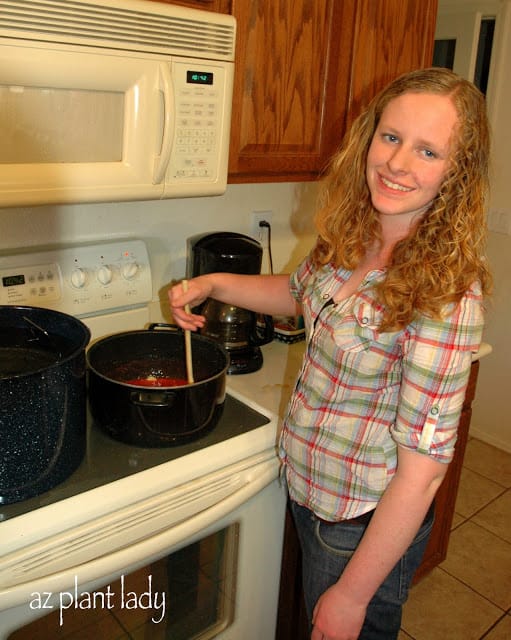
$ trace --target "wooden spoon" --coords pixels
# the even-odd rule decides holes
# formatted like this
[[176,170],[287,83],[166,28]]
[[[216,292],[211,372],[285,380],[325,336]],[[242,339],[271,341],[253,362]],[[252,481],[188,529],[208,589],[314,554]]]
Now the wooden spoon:
[[[191,331],[185,329],[185,347],[186,367],[187,379],[189,384],[194,383],[192,360],[191,332]],[[182,282],[182,288],[185,293],[188,289],[188,283],[185,278]],[[187,313],[190,313],[190,308],[187,303],[184,308]]]

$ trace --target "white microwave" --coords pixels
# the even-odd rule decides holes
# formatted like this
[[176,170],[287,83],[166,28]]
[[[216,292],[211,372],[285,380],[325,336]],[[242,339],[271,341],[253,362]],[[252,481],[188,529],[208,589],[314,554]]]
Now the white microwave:
[[0,0],[0,207],[57,203],[137,200],[222,194],[226,190],[233,79],[236,23],[233,16],[143,0]]

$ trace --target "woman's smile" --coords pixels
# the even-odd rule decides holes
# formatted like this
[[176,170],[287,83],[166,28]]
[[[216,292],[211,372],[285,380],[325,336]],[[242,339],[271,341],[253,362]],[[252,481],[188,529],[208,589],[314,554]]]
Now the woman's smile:
[[388,179],[381,175],[379,175],[380,179],[384,186],[392,190],[395,190],[404,192],[408,192],[413,191],[413,187],[407,187],[401,184],[399,184]]

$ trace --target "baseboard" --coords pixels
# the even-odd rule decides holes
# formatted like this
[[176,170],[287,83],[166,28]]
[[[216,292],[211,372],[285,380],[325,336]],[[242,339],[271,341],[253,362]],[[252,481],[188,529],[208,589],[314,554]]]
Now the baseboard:
[[511,443],[495,437],[481,430],[476,427],[471,426],[469,430],[469,436],[477,439],[508,453],[511,453]]

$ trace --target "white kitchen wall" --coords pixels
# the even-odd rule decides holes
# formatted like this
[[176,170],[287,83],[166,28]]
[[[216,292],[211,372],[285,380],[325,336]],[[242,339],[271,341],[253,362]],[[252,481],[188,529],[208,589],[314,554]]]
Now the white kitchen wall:
[[[492,159],[492,185],[489,206],[489,219],[492,229],[501,229],[489,233],[488,256],[495,280],[494,295],[488,306],[487,323],[484,339],[492,345],[493,351],[490,356],[482,360],[476,397],[473,407],[471,434],[504,450],[511,451],[511,423],[508,398],[511,386],[511,344],[509,326],[511,314],[511,231],[511,162],[509,158],[509,150],[511,142],[511,127],[509,116],[511,109],[511,88],[507,77],[511,63],[511,0],[440,0],[437,32],[446,37],[453,37],[456,33],[445,33],[453,24],[459,30],[465,25],[476,24],[483,17],[496,16],[496,26],[487,96],[489,116],[493,132]],[[474,53],[467,50],[467,58]],[[469,33],[465,39],[470,40]]]
[[485,340],[493,346],[493,353],[482,361],[472,420],[471,434],[511,453],[511,428],[510,405],[511,379],[511,183],[511,161],[509,151],[511,147],[511,84],[508,79],[511,66],[511,0],[504,0],[498,3],[495,39],[488,91],[488,108],[493,131],[492,185],[489,209],[500,213],[508,228],[508,233],[490,232],[488,255],[495,279],[494,295],[489,307]]
[[[481,362],[476,398],[473,405],[473,413],[470,434],[511,453],[511,420],[509,416],[509,397],[511,389],[511,342],[510,331],[511,301],[511,163],[509,152],[511,141],[511,86],[508,78],[511,65],[511,0],[439,0],[437,34],[442,37],[458,37],[463,30],[464,43],[476,42],[470,29],[485,17],[496,17],[496,25],[487,95],[488,111],[493,132],[491,195],[489,205],[489,219],[491,227],[508,233],[490,231],[488,246],[488,256],[495,280],[494,295],[488,306],[487,323],[484,339],[493,346],[493,352]],[[465,52],[466,60],[458,61],[460,71],[471,68],[470,61],[474,53],[469,47]]]
[[[312,218],[315,206],[316,188],[315,183],[280,183],[271,184],[231,185],[224,196],[172,200],[0,209],[0,252],[13,254],[17,248],[41,247],[47,245],[64,245],[102,241],[115,238],[132,237],[145,239],[149,250],[154,282],[153,300],[165,302],[168,283],[185,275],[186,238],[197,233],[217,231],[232,231],[250,234],[251,211],[272,211],[272,251],[275,272],[286,272],[296,265],[312,246],[314,239]],[[269,267],[266,250],[262,270],[267,273]]]

